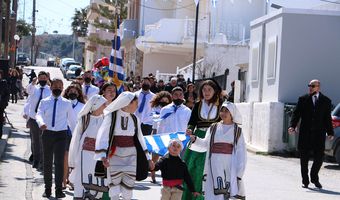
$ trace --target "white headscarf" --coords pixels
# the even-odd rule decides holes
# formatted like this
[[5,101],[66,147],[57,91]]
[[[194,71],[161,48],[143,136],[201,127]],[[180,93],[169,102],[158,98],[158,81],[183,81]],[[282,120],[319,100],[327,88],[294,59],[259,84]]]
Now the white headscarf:
[[226,101],[222,104],[221,108],[224,107],[228,109],[231,114],[232,118],[233,118],[233,122],[237,124],[242,124],[242,117],[239,111],[234,103],[227,101]]
[[94,95],[88,100],[80,112],[79,111],[78,118],[80,118],[88,114],[88,113],[96,110],[101,106],[107,101],[102,95]]
[[123,92],[112,102],[104,109],[104,115],[106,115],[110,113],[125,107],[128,106],[135,97],[136,96],[135,93],[129,92],[130,91],[127,91]]

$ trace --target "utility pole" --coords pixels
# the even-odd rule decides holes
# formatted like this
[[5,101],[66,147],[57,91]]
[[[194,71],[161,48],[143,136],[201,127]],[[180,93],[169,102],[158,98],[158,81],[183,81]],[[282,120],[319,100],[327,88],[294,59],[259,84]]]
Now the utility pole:
[[10,27],[10,33],[9,37],[10,45],[10,65],[11,67],[15,67],[15,59],[17,46],[17,42],[14,38],[14,36],[16,33],[16,26],[17,16],[18,0],[13,0],[12,5],[12,11],[10,19],[11,20]]
[[11,12],[10,9],[10,0],[7,0],[6,3],[6,16],[5,27],[5,31],[4,40],[5,38],[4,45],[4,57],[7,61],[8,57],[9,43],[9,28],[10,12]]
[[32,27],[33,27],[32,31],[32,35],[31,50],[31,61],[32,65],[35,65],[35,58],[34,54],[35,50],[35,40],[36,26],[35,22],[36,18],[35,19],[36,9],[36,0],[33,0],[33,4],[32,19]]
[[198,23],[199,7],[199,1],[197,1],[196,10],[195,27],[194,45],[193,59],[192,76],[192,83],[194,83],[195,79],[195,72],[196,62],[197,46],[198,29]]
[[[2,11],[4,10],[0,9],[0,56],[1,58],[3,54],[2,53],[2,21],[3,17],[1,16],[3,16],[3,12]],[[0,8],[2,8],[3,4],[3,0],[0,0]]]

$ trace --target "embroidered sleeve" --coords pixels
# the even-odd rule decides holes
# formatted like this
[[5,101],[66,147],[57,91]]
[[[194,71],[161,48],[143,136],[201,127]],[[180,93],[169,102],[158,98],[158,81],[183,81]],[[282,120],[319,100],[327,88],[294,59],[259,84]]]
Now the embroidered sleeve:
[[101,158],[105,158],[106,156],[106,150],[108,149],[109,145],[109,135],[111,124],[112,116],[110,112],[109,114],[105,115],[104,119],[98,131],[98,134],[96,139],[95,152],[96,153],[94,157],[95,160],[101,160]]

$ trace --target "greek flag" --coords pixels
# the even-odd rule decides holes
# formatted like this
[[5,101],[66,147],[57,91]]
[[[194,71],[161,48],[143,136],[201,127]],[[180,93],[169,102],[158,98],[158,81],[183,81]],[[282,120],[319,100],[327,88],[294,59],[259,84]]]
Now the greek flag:
[[183,132],[177,132],[175,133],[163,134],[159,135],[159,134],[147,136],[144,136],[145,141],[147,146],[147,150],[150,152],[158,154],[162,156],[164,156],[168,151],[168,145],[171,139],[178,139],[182,142],[184,149],[190,140],[190,137],[188,136]]
[[117,29],[115,38],[112,41],[112,48],[110,58],[109,72],[109,76],[112,78],[113,82],[117,87],[118,93],[124,92],[123,91],[123,82],[125,79],[125,71],[123,65],[123,59],[122,52],[120,48],[121,46],[121,42],[120,38],[121,34],[119,28],[119,17],[117,17]]

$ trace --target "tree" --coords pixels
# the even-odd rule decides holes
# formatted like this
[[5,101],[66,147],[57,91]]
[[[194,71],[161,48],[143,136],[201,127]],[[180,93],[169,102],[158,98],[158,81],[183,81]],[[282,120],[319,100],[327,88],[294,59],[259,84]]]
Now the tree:
[[25,20],[20,19],[17,21],[16,30],[17,28],[16,33],[21,37],[19,38],[23,38],[25,36],[30,36],[32,32],[33,27],[32,26],[32,25],[27,23]]
[[87,16],[87,8],[83,8],[79,10],[77,9],[75,9],[75,13],[73,17],[72,16],[72,21],[71,25],[73,33],[77,36],[80,37],[85,37],[87,34],[88,23]]

